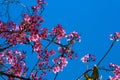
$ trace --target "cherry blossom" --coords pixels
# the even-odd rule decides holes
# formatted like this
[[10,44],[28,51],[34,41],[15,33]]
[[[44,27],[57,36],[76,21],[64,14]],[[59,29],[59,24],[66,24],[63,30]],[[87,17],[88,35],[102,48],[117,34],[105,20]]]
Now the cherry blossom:
[[60,57],[58,58],[54,58],[53,61],[55,64],[54,69],[53,67],[53,72],[56,73],[63,70],[63,67],[67,66],[68,62],[65,57]]
[[48,3],[44,1],[46,0],[37,0],[37,4],[41,5],[42,4],[46,4]]
[[50,50],[49,54],[51,55],[55,55],[56,53],[57,52],[53,49],[51,50]]
[[0,54],[1,54],[0,57],[1,57],[0,60],[2,60],[2,64],[6,65],[10,65],[9,66],[6,71],[7,73],[11,74],[15,74],[17,76],[26,76],[26,72],[28,71],[28,67],[26,65],[25,61],[22,60],[26,57],[25,56],[24,53],[23,53],[18,50],[13,50],[15,51],[9,50],[6,51],[1,53]]
[[35,42],[34,45],[33,50],[34,48],[34,51],[40,52],[42,49],[42,44],[39,42]]
[[57,26],[52,29],[51,35],[54,35],[56,38],[57,39],[56,42],[60,42],[60,39],[66,36],[65,35],[66,32],[63,27],[59,24]]
[[74,31],[70,34],[65,35],[66,38],[68,38],[67,41],[70,41],[71,44],[73,44],[75,39],[76,41],[80,42],[81,41],[80,36],[76,31]]
[[48,29],[46,28],[42,28],[41,31],[42,32],[39,36],[43,38],[47,38],[48,36]]
[[115,32],[113,36],[113,34],[110,34],[110,40],[117,40],[118,41],[120,37],[120,33],[119,32]]
[[120,80],[120,66],[116,65],[117,64],[110,63],[110,65],[109,65],[113,70],[114,76],[109,76],[110,80]]
[[94,55],[90,54],[86,54],[88,55],[83,56],[81,59],[83,63],[92,62],[90,61],[95,61],[96,60]]
[[40,38],[38,34],[31,34],[29,38],[29,40],[35,42],[40,40]]
[[54,73],[56,73],[60,71],[60,67],[59,66],[55,66],[53,70]]
[[44,5],[49,4],[44,0],[37,0],[37,4],[36,5],[31,7],[31,8],[33,11],[34,12],[36,13],[34,14],[38,14],[39,13],[39,9],[44,9],[43,5],[46,4]]

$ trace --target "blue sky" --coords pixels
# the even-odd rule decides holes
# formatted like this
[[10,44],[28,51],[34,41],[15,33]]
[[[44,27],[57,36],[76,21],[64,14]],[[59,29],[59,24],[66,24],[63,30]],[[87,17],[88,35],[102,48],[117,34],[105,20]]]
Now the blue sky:
[[[101,58],[109,47],[112,42],[109,38],[109,35],[117,31],[119,32],[120,30],[120,1],[118,0],[46,0],[48,3],[49,4],[45,6],[45,10],[43,14],[42,14],[45,21],[42,26],[42,27],[46,27],[50,29],[51,29],[58,24],[61,24],[65,29],[67,33],[69,33],[73,31],[77,31],[80,35],[81,33],[81,39],[82,39],[81,43],[76,42],[76,43],[73,47],[75,52],[78,53],[79,56],[77,60],[69,60],[67,67],[64,68],[64,71],[60,72],[57,78],[57,80],[74,80],[86,70],[86,65],[81,62],[81,57],[88,53],[94,54],[96,56],[97,60],[96,65]],[[120,65],[119,60],[120,62],[120,57],[119,59],[120,53],[120,42],[116,42],[116,43],[110,53],[101,64],[100,66],[108,67],[108,64],[112,62],[117,64]],[[103,71],[102,73],[103,77],[103,80],[106,80],[108,77],[108,72]],[[55,75],[50,73],[47,78],[50,80],[53,80],[54,76]],[[26,5],[32,5],[34,0],[32,0],[25,3],[24,4],[29,3]],[[33,63],[35,59],[36,60],[37,59],[32,57],[36,55],[32,54],[32,56],[27,56],[33,59]],[[95,65],[92,62],[90,66]],[[17,10],[21,8],[19,8],[14,11],[17,13]],[[27,64],[29,64],[30,67],[32,62]],[[21,1],[25,2],[22,0],[21,0]],[[29,52],[27,49],[26,50]]]
[[[85,64],[82,63],[80,59],[82,56],[88,53],[94,54],[96,56],[97,60],[97,61],[95,64],[99,61],[109,47],[112,42],[109,38],[109,34],[113,33],[117,31],[119,32],[120,30],[120,1],[118,0],[73,0],[75,1],[71,0],[47,0],[48,4],[45,8],[45,12],[43,14],[44,20],[45,18],[45,22],[43,25],[46,27],[52,28],[54,26],[59,23],[65,28],[68,33],[75,30],[76,31],[80,33],[82,38],[80,39],[82,39],[81,43],[76,43],[74,46],[74,50],[79,54],[79,58],[77,60],[69,61],[69,63],[67,67],[66,68],[65,67],[63,72],[60,72],[58,77],[57,80],[75,80],[81,73],[85,71]],[[119,57],[120,55],[120,42],[117,42],[114,46],[110,53],[106,58],[101,64],[100,66],[104,66],[108,67],[108,64],[112,62],[117,64],[120,65],[119,61],[120,61]],[[109,73],[104,71],[102,72],[103,80],[106,80],[107,76]]]

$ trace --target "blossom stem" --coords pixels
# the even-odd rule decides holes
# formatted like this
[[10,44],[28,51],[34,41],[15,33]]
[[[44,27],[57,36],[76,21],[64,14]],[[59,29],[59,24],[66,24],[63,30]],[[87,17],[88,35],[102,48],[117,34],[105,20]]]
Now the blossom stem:
[[58,75],[58,72],[57,72],[54,78],[54,80],[56,80]]
[[89,69],[86,71],[77,78],[76,80],[80,80],[84,74],[85,74],[92,70],[93,69]]
[[97,65],[98,67],[101,63],[109,53],[110,51],[113,47],[116,41],[117,40],[114,40],[107,51],[104,55],[100,60]]

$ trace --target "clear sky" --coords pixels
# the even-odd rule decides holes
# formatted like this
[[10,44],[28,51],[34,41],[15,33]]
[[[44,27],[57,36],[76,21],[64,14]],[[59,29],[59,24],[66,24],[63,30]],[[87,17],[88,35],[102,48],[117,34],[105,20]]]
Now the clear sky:
[[[82,39],[81,43],[77,43],[74,45],[74,49],[79,55],[78,59],[77,60],[69,61],[68,65],[65,69],[64,67],[64,71],[59,73],[57,80],[75,80],[81,73],[85,71],[86,68],[85,67],[86,65],[81,62],[80,58],[84,55],[88,53],[94,54],[96,56],[97,60],[97,61],[95,64],[99,61],[109,47],[112,42],[111,40],[110,42],[109,36],[110,34],[115,32],[118,31],[119,33],[120,29],[120,0],[47,0],[48,4],[45,8],[45,12],[43,14],[44,20],[45,18],[45,23],[43,24],[45,27],[49,27],[51,28],[57,24],[60,23],[65,28],[68,33],[74,30],[80,33],[82,38],[80,39]],[[110,53],[106,58],[101,64],[100,66],[108,67],[108,64],[112,62],[117,64],[120,65],[119,60],[120,62],[120,42],[117,42],[113,48]],[[106,80],[108,77],[108,72],[102,71],[103,80]]]
[[[78,53],[79,56],[77,60],[69,60],[67,67],[65,67],[63,71],[58,74],[57,80],[75,80],[86,70],[86,66],[85,64],[81,62],[81,57],[87,54],[88,53],[93,54],[95,55],[97,59],[95,63],[91,63],[90,66],[90,67],[97,63],[101,58],[107,50],[112,42],[109,38],[110,38],[109,35],[117,31],[118,32],[120,32],[120,0],[46,0],[48,3],[49,4],[45,6],[45,9],[42,15],[45,21],[42,26],[42,27],[46,27],[50,29],[58,24],[61,24],[65,29],[67,33],[69,33],[73,31],[77,31],[80,35],[81,33],[81,39],[82,41],[80,43],[76,42],[76,43],[73,47],[75,52]],[[110,53],[104,60],[100,65],[101,66],[108,67],[109,63],[114,63],[120,65],[120,42],[116,42],[116,43]],[[107,80],[108,76],[109,73],[104,71],[102,72],[103,80]],[[48,80],[53,80],[54,76],[54,73],[50,74],[47,76]],[[27,0],[25,4],[30,5],[34,3],[33,0]],[[36,60],[33,56],[27,56],[33,59],[33,62]],[[32,62],[28,62],[28,63],[30,67]],[[21,8],[19,8],[14,11],[17,13],[17,10]],[[26,50],[29,52],[27,48]],[[22,0],[21,0],[21,1],[25,2]],[[11,8],[12,10],[14,9],[12,8]]]

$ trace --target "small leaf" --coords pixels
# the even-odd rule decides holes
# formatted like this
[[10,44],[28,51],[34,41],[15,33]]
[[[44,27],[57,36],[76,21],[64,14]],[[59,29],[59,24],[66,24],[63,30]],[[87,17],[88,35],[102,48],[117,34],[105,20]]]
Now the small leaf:
[[93,80],[88,74],[84,74],[85,80]]
[[98,68],[99,67],[95,66],[94,65],[93,70],[92,76],[93,80],[98,80],[99,75]]

